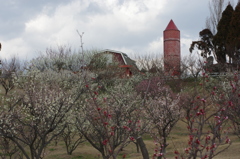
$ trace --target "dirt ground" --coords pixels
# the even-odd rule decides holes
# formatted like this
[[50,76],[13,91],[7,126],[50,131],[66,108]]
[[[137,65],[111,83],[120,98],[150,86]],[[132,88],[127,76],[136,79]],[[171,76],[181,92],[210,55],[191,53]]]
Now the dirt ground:
[[[67,155],[64,143],[62,142],[58,142],[60,143],[56,146],[50,145],[46,150],[46,159],[101,159],[100,153],[95,149],[88,143],[87,142],[82,144],[74,151],[72,155]],[[177,150],[182,153],[187,145],[188,139],[188,135],[186,131],[185,125],[181,122],[179,122],[174,128],[169,138],[168,139],[169,145],[167,148],[167,153],[166,157],[170,159],[171,159],[175,158],[174,151]],[[236,159],[240,158],[240,140],[237,136],[233,135],[228,135],[232,142],[232,145],[226,150],[215,157],[213,158],[216,159]],[[121,159],[123,154],[126,154],[126,158],[131,159],[142,159],[141,153],[137,153],[135,144],[131,143],[133,144],[130,144],[126,147],[121,152],[118,158]],[[153,141],[149,136],[145,136],[144,141],[149,151],[149,154],[151,157],[154,152],[155,146]]]

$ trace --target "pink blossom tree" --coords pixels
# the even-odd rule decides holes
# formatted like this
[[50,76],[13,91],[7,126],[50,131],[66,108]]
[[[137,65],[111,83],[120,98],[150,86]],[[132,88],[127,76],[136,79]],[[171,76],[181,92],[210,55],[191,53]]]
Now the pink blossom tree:
[[240,84],[239,78],[239,74],[237,73],[232,73],[234,74],[230,74],[225,82],[221,86],[221,88],[224,93],[221,98],[221,101],[219,101],[219,104],[224,104],[228,106],[227,109],[226,114],[229,118],[232,124],[232,127],[236,135],[240,138],[240,106],[239,108],[240,100],[240,89],[239,82]]
[[[228,136],[229,129],[228,122],[228,116],[225,114],[228,110],[228,104],[223,99],[224,94],[221,90],[214,86],[210,89],[206,88],[210,85],[208,83],[210,80],[207,74],[203,74],[203,82],[197,87],[191,91],[182,94],[181,100],[181,104],[183,109],[185,113],[185,119],[183,120],[187,125],[187,127],[189,134],[188,146],[187,146],[182,154],[179,150],[175,150],[176,158],[194,158],[206,158],[210,159],[216,156],[220,153],[227,149],[231,144],[231,142]],[[227,145],[223,148],[218,148],[222,145]]]
[[140,135],[144,133],[147,125],[142,119],[143,118],[142,111],[142,100],[137,93],[130,89],[133,89],[128,81],[124,80],[118,80],[116,84],[109,90],[107,88],[103,89],[108,93],[101,93],[100,89],[104,86],[95,86],[89,83],[86,86],[86,91],[88,92],[86,95],[86,100],[80,105],[79,110],[77,114],[78,126],[78,130],[83,134],[86,139],[93,147],[99,151],[104,159],[112,158],[116,158],[123,148],[131,142],[136,141]]

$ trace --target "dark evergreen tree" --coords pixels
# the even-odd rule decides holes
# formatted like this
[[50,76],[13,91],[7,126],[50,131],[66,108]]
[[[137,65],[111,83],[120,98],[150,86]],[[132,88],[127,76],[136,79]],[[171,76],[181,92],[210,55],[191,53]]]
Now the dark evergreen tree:
[[210,56],[208,55],[213,55],[219,64],[223,64],[226,63],[226,56],[227,54],[230,58],[230,63],[236,63],[240,64],[240,3],[239,1],[234,11],[233,7],[229,3],[225,9],[222,14],[222,16],[217,26],[217,31],[216,35],[213,35],[211,31],[208,29],[203,29],[199,34],[201,39],[198,41],[193,41],[190,47],[190,52],[192,52],[195,47],[199,50],[201,50],[201,56],[206,57]]
[[220,63],[226,63],[226,54],[228,54],[230,58],[231,56],[232,58],[232,54],[231,53],[227,53],[226,45],[227,43],[227,39],[229,32],[230,23],[232,18],[233,10],[234,12],[232,5],[231,6],[230,2],[224,11],[223,10],[222,17],[219,22],[217,26],[217,30],[218,30],[216,35],[214,36],[213,41],[215,49],[215,52],[217,57],[217,61]]
[[240,3],[239,1],[233,13],[230,24],[229,29],[229,33],[227,37],[227,50],[232,54],[230,54],[233,60],[233,63],[237,63],[239,61],[240,57]]
[[212,32],[208,29],[203,29],[200,33],[199,31],[199,35],[201,39],[200,41],[193,41],[191,45],[189,50],[190,50],[191,53],[193,51],[195,47],[199,50],[201,50],[201,56],[205,57],[206,58],[207,56],[212,54],[213,53],[214,46],[212,42],[213,40],[213,36]]

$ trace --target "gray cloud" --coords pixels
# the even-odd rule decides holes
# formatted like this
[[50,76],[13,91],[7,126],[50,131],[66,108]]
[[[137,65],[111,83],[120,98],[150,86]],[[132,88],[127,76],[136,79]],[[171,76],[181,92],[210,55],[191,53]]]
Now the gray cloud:
[[24,58],[26,57],[31,58],[37,55],[38,52],[43,52],[48,47],[57,47],[57,45],[69,45],[76,49],[80,48],[79,39],[76,29],[80,32],[85,32],[83,39],[85,49],[95,48],[100,49],[115,49],[129,53],[135,53],[142,54],[151,52],[158,53],[162,53],[162,40],[163,32],[170,20],[173,19],[178,28],[181,30],[182,53],[188,54],[188,48],[192,40],[198,39],[198,33],[205,27],[205,20],[208,15],[208,1],[198,0],[191,1],[187,0],[121,0],[65,0],[40,0],[36,1],[28,0],[0,0],[1,7],[0,14],[0,42],[4,45],[1,53],[1,57],[7,57],[13,54],[17,54]]
[[42,11],[44,7],[48,6],[49,8],[52,7],[56,7],[56,4],[66,4],[67,1],[63,0],[50,0],[52,1],[46,0],[40,0],[36,1],[30,0],[0,0],[1,7],[0,12],[0,21],[1,25],[0,26],[0,35],[1,35],[3,39],[11,39],[18,36],[21,36],[22,32],[24,32],[25,26],[25,22],[35,17],[38,13]]

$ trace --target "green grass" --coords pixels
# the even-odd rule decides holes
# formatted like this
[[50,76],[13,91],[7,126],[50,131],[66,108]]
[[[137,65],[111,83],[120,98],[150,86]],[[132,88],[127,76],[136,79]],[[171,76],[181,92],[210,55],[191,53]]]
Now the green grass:
[[[101,157],[100,153],[96,150],[88,143],[84,143],[80,144],[78,148],[74,151],[72,155],[67,155],[67,153],[62,141],[60,141],[57,146],[53,145],[48,146],[48,150],[47,154],[45,158],[48,159],[101,159]],[[168,138],[168,141],[169,145],[167,148],[167,158],[171,159],[175,156],[173,152],[177,149],[179,152],[183,152],[184,148],[187,146],[188,138],[188,134],[185,126],[183,122],[179,121],[175,127],[173,129],[171,134]],[[240,148],[240,140],[237,136],[230,134],[232,135],[228,135],[233,142],[229,149],[228,149],[222,153],[215,157],[215,159],[234,159],[239,157],[240,155],[239,146]],[[131,143],[121,151],[118,157],[118,159],[122,159],[122,155],[126,154],[126,158],[129,159],[142,159],[141,153],[137,153],[135,144]],[[155,146],[153,141],[149,135],[145,135],[143,136],[146,146],[149,150],[149,154],[151,157],[154,151],[155,147]],[[50,149],[54,149],[54,151],[50,151]]]
[[50,148],[49,151],[55,151],[55,149],[54,148]]

